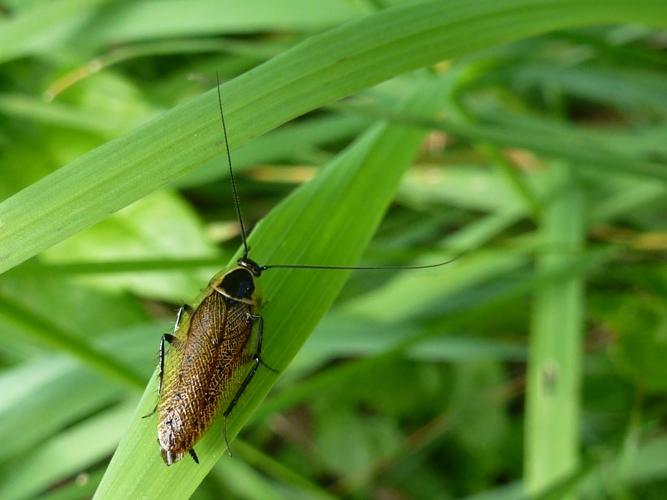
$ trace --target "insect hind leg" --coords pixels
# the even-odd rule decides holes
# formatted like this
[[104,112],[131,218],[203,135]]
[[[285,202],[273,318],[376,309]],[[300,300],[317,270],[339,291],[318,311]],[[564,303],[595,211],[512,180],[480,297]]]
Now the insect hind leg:
[[246,355],[243,360],[242,365],[246,362],[253,362],[253,366],[244,379],[236,393],[223,414],[225,418],[229,416],[255,375],[260,365],[265,367],[275,373],[279,373],[278,371],[264,362],[261,357],[264,321],[262,315],[254,315],[250,314],[249,317],[252,321],[258,323],[258,337],[256,350],[254,353]]
[[238,402],[240,398],[247,388],[254,376],[260,364],[260,359],[259,355],[255,353],[249,356],[249,361],[253,361],[254,363],[249,373],[247,374],[233,398],[224,412],[224,417],[228,417],[231,412]]
[[227,420],[226,415],[223,419],[223,435],[227,452],[229,457],[231,458],[232,457],[232,453],[228,438],[227,429]]

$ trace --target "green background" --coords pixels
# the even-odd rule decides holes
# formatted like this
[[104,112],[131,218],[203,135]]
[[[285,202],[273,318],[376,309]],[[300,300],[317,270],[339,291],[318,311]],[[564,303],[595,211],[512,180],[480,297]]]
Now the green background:
[[[667,492],[667,367],[667,186],[667,5],[664,1],[528,0],[490,1],[307,0],[192,1],[5,0],[0,11],[0,384],[0,498],[322,498],[510,499],[523,498],[663,498]],[[154,406],[156,349],[160,335],[170,329],[179,305],[190,300],[237,254],[240,238],[230,191],[215,86],[219,74],[231,150],[254,259],[263,264],[405,265],[457,260],[431,270],[354,272],[273,270],[261,277],[266,327],[263,358],[281,374],[261,369],[227,423],[234,458],[225,455],[221,421],[197,444],[200,466],[187,459],[168,469],[159,458],[154,419],[140,419]]]

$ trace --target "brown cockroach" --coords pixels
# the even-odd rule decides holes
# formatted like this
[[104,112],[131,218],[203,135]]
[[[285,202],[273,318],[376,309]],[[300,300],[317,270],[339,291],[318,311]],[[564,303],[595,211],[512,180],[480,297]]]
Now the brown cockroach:
[[[241,231],[243,254],[233,267],[218,274],[211,280],[208,286],[191,305],[182,306],[178,312],[173,333],[162,335],[159,348],[158,397],[158,441],[164,462],[169,466],[179,460],[188,452],[198,464],[198,458],[194,450],[195,445],[221,412],[225,418],[230,414],[261,366],[274,370],[262,360],[263,319],[260,313],[260,298],[256,284],[263,271],[270,269],[376,270],[391,269],[422,269],[442,266],[454,260],[429,265],[368,267],[288,264],[260,265],[250,259],[246,231],[241,212],[232,166],[218,79],[218,101],[228,163],[234,203]],[[167,342],[170,346],[168,354],[165,349]]]

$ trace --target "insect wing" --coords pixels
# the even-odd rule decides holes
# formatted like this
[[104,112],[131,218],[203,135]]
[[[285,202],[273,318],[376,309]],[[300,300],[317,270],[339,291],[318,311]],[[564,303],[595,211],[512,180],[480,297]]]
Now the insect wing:
[[165,461],[169,464],[178,460],[192,448],[220,412],[232,401],[248,371],[252,348],[252,305],[227,299],[216,291],[211,291],[189,317],[184,317],[175,334],[175,339],[166,358],[162,389],[158,406],[158,438]]

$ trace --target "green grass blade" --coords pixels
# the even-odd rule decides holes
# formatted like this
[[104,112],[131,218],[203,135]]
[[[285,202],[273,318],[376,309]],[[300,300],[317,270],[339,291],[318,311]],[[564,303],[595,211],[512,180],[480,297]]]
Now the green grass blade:
[[119,15],[123,16],[123,22],[114,21],[102,26],[96,33],[90,35],[101,44],[173,37],[199,35],[222,32],[231,33],[243,33],[270,30],[300,30],[315,31],[327,28],[363,14],[367,9],[336,0],[320,0],[316,7],[308,0],[283,0],[279,9],[272,0],[255,0],[251,2],[240,2],[233,0],[191,0],[189,1],[159,1],[131,2],[121,8]]
[[55,482],[66,479],[81,470],[94,465],[106,456],[118,440],[124,426],[131,414],[134,400],[127,403],[120,404],[57,435],[24,457],[20,458],[12,467],[13,480],[0,486],[0,497],[18,500],[34,498],[43,490]]
[[86,261],[75,261],[64,263],[57,263],[31,262],[16,268],[15,275],[37,274],[47,272],[62,275],[103,274],[125,273],[129,272],[136,273],[160,271],[176,271],[193,269],[208,268],[218,269],[225,266],[229,261],[230,255],[220,257],[210,257],[173,259],[169,258],[159,259],[126,259],[96,262]]
[[33,7],[20,10],[14,18],[0,22],[0,63],[19,57],[53,51],[54,47],[66,50],[72,45],[91,47],[173,37],[202,35],[221,32],[240,33],[277,29],[314,31],[339,24],[344,21],[361,15],[365,11],[336,0],[321,0],[321,9],[312,9],[308,0],[286,0],[278,10],[271,0],[256,0],[250,3],[227,0],[153,1],[114,3],[112,11],[98,8],[103,3],[113,3],[108,0],[60,0],[51,2],[39,2]]
[[[626,457],[615,454],[605,458],[591,469],[590,462],[586,463],[575,472],[573,478],[579,472],[584,473],[584,477],[578,477],[575,486],[578,495],[582,498],[589,499],[610,498],[610,489],[612,484],[633,487],[649,484],[660,484],[667,475],[667,440],[662,436],[657,436],[642,443],[630,461],[626,461]],[[542,495],[528,497],[522,493],[523,484],[518,481],[471,496],[465,497],[465,500],[528,500],[543,499]]]
[[[241,440],[235,440],[235,448],[237,452],[243,459],[254,467],[264,472],[268,475],[275,478],[300,490],[310,498],[317,500],[333,500],[335,497],[324,488],[315,484],[305,477],[269,455]],[[218,463],[218,470],[226,468],[229,462]]]
[[276,483],[266,478],[265,475],[244,461],[240,459],[238,460],[232,460],[226,463],[218,463],[211,472],[212,476],[225,485],[225,490],[230,493],[232,497],[254,500],[264,499],[269,500],[281,500],[286,492],[285,489],[279,490]]
[[[223,95],[230,131],[230,144],[235,148],[301,114],[401,73],[452,57],[555,29],[613,22],[641,22],[649,24],[667,24],[667,4],[660,0],[640,0],[631,4],[621,0],[613,0],[602,5],[596,0],[509,0],[500,4],[492,0],[460,1],[411,4],[384,11],[344,25],[311,39],[224,85]],[[126,135],[92,151],[17,194],[0,205],[0,272],[6,270],[166,184],[192,169],[221,154],[221,138],[215,91],[209,91]]]
[[[581,276],[563,276],[561,280],[544,283],[535,293],[527,382],[525,436],[525,461],[526,491],[530,494],[539,493],[576,470],[579,456],[579,409],[582,347],[584,282]],[[566,266],[582,248],[586,232],[582,193],[578,186],[571,167],[561,164],[553,164],[550,174],[553,189],[558,195],[546,206],[541,228],[544,246],[543,254],[538,258],[538,267],[546,273]]]
[[[374,122],[360,116],[329,114],[323,117],[319,117],[300,120],[292,124],[286,125],[263,136],[252,142],[242,146],[234,152],[234,170],[238,172],[249,166],[259,165],[283,160],[315,148],[340,141],[347,140],[358,135]],[[228,173],[225,163],[226,159],[216,158],[191,173],[176,181],[175,185],[180,188],[187,187],[212,181],[221,177],[226,177]]]
[[[659,180],[663,182],[667,182],[667,167],[663,162],[646,160],[621,150],[612,143],[618,137],[610,134],[606,137],[600,133],[593,135],[582,127],[578,128],[545,119],[529,120],[516,116],[505,116],[495,119],[490,123],[467,123],[456,120],[426,120],[421,117],[402,114],[387,110],[381,106],[362,106],[343,104],[334,107],[354,110],[365,116],[373,116],[379,119],[386,119],[431,129],[439,130],[475,142],[487,143],[496,146],[510,146],[524,148],[532,151],[572,162],[579,168],[597,171],[603,170],[612,174],[643,177]],[[544,136],[549,137],[549,141],[544,140]],[[521,193],[525,198],[527,193]],[[531,205],[535,202],[528,201]]]
[[60,0],[51,2],[42,2],[21,11],[18,16],[0,21],[0,63],[19,57],[31,52],[37,44],[46,47],[58,38],[61,26],[69,25],[72,15],[79,11],[94,7],[109,1],[110,0]]
[[25,95],[2,93],[0,97],[0,113],[13,117],[29,120],[45,124],[78,129],[98,133],[103,136],[112,137],[121,132],[115,125],[100,121],[99,117],[74,109],[70,106],[58,102],[48,103],[40,99]]
[[[419,150],[424,132],[395,125],[385,125],[371,130],[313,180],[296,191],[255,228],[249,241],[253,258],[262,263],[316,263],[349,264],[357,261],[376,228],[400,181],[401,176]],[[224,451],[222,421],[218,421],[197,446],[200,466],[186,459],[169,469],[162,463],[155,440],[156,430],[155,418],[141,420],[140,415],[148,413],[155,402],[155,379],[146,391],[129,431],[121,443],[98,490],[96,499],[133,498],[144,495],[151,497],[188,498]],[[350,272],[305,272],[301,270],[269,270],[261,279],[264,296],[265,340],[263,356],[267,364],[283,371],[333,301]],[[234,436],[242,424],[267,393],[276,377],[267,370],[260,370],[227,422],[228,436]],[[421,112],[436,112],[445,99],[443,81],[427,82],[409,106]]]
[[32,312],[20,304],[0,295],[0,315],[10,323],[18,325],[20,330],[25,332],[40,343],[58,349],[71,355],[95,371],[136,390],[142,387],[145,379],[125,363],[108,354],[101,351],[79,336],[63,329],[48,319]]
[[74,480],[58,488],[40,496],[41,500],[80,500],[83,498],[91,498],[102,477],[104,471],[100,468],[96,469],[79,476]]
[[[15,456],[37,447],[58,432],[119,400],[128,393],[127,388],[110,379],[95,373],[74,359],[63,356],[42,356],[0,372],[0,391],[3,395],[0,405],[0,441],[5,443],[0,452],[0,461],[4,462]],[[155,331],[167,326],[154,323],[138,327],[102,332],[95,340],[95,347],[105,352],[112,352],[127,362],[147,379],[152,369],[156,354],[155,343],[152,337]],[[135,387],[130,394],[136,394]]]

